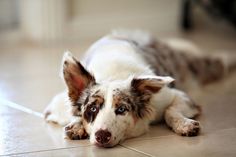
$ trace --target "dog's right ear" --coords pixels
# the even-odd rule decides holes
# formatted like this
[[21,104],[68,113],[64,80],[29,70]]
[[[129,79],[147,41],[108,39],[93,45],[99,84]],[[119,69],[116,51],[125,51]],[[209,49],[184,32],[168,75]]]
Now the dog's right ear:
[[82,66],[82,64],[75,59],[70,52],[65,52],[64,56],[63,57],[63,76],[66,84],[68,88],[68,95],[72,103],[76,103],[84,90],[86,88],[90,85],[95,84],[95,80],[93,76]]

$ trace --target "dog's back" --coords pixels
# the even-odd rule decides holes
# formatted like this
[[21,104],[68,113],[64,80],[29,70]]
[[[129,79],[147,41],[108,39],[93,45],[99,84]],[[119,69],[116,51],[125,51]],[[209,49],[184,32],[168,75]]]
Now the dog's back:
[[162,76],[172,76],[175,80],[175,87],[185,89],[189,86],[189,82],[197,82],[200,84],[206,84],[220,79],[224,77],[228,70],[232,68],[235,64],[235,59],[228,64],[224,58],[220,57],[205,55],[197,52],[189,42],[185,42],[181,48],[176,47],[166,42],[158,41],[149,34],[141,31],[113,31],[111,34],[101,39],[92,46],[84,60],[85,66],[96,76],[102,80],[109,78],[111,79],[126,78],[131,74],[137,75],[142,74],[154,74]]
[[85,58],[82,62],[87,69],[95,76],[98,82],[101,81],[108,80],[125,79],[132,75],[139,75],[143,74],[146,75],[154,75],[154,72],[150,68],[145,60],[137,51],[137,47],[131,43],[132,42],[126,39],[122,39],[117,36],[109,35],[99,40],[89,49]]

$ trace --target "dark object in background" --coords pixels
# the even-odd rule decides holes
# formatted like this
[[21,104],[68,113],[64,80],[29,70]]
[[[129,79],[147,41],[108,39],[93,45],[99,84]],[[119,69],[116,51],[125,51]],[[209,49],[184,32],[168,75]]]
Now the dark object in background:
[[196,4],[197,5],[201,6],[206,12],[213,16],[218,18],[222,18],[228,21],[236,28],[236,0],[182,0],[182,8],[181,13],[182,11],[181,18],[181,26],[183,30],[188,30],[192,28],[193,26],[193,16],[192,14],[193,8]]

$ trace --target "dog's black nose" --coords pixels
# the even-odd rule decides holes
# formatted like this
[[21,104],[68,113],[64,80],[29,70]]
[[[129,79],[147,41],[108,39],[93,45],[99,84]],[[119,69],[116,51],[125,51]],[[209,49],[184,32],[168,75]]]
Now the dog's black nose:
[[109,131],[105,130],[100,130],[95,133],[95,137],[97,142],[102,145],[106,144],[110,141],[111,137],[111,133]]

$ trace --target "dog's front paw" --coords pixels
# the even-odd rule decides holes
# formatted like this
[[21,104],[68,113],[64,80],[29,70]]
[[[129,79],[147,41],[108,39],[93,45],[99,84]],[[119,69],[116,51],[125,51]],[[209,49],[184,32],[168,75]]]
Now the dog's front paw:
[[65,138],[67,138],[73,140],[87,139],[89,137],[86,131],[82,125],[78,123],[73,123],[75,124],[71,124],[67,125],[64,129],[65,133]]
[[183,136],[197,136],[200,131],[200,123],[197,121],[189,119],[185,119],[185,121],[179,124],[179,125],[176,129],[175,131],[179,134]]

